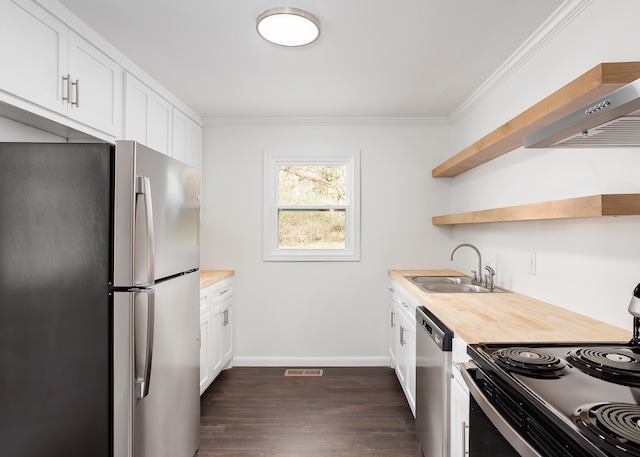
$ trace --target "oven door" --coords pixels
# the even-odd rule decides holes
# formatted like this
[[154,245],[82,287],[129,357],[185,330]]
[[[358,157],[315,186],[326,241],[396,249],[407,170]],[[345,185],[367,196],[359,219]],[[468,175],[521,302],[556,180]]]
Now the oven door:
[[461,374],[470,392],[469,445],[469,457],[544,457],[525,440],[490,403],[483,391],[477,386],[474,376],[476,369],[470,364],[464,364]]

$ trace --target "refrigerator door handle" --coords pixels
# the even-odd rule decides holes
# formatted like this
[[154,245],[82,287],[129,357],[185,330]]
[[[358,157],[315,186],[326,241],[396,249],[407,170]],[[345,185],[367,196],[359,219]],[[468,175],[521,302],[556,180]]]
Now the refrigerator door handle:
[[[148,395],[152,362],[154,339],[154,322],[155,300],[155,292],[152,288],[148,290],[135,290],[136,295],[134,315],[135,375],[135,395],[137,399],[142,399]],[[145,336],[143,345],[139,340],[141,336],[139,330],[144,318],[146,330],[144,332]],[[142,294],[146,295],[146,306],[141,306],[137,299],[140,295],[137,294]]]
[[147,274],[148,282],[145,284],[152,285],[155,281],[155,273],[154,268],[155,264],[154,237],[153,210],[152,205],[151,187],[149,177],[142,176],[138,176],[136,182],[136,194],[140,194],[144,196],[146,225],[147,251]]

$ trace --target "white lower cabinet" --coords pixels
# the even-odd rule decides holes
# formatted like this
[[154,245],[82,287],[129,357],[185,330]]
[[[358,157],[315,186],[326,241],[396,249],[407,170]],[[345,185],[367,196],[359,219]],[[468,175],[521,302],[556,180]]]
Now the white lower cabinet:
[[211,355],[213,374],[213,379],[224,369],[228,367],[232,357],[232,340],[231,311],[232,307],[231,296],[214,306],[212,313],[212,346],[213,350]]
[[200,393],[202,394],[219,374],[223,370],[231,367],[233,358],[232,305],[232,278],[227,278],[201,290],[200,323]]
[[200,394],[202,394],[211,383],[213,379],[213,368],[211,358],[211,328],[212,326],[210,313],[208,309],[206,312],[200,314]]
[[[417,304],[404,289],[392,280],[389,286],[388,310],[389,322],[389,345],[390,365],[395,371],[412,412],[415,418],[416,382],[416,332],[415,315]],[[465,457],[469,455],[469,391],[456,364],[470,361],[466,351],[467,343],[456,335],[453,340],[450,398],[450,438],[451,446],[450,453],[451,457]]]
[[398,344],[399,338],[398,332],[399,326],[399,317],[395,306],[394,305],[391,299],[388,306],[389,320],[389,335],[388,333],[389,340],[388,344],[389,348],[390,363],[390,367],[395,369],[397,366],[397,355],[399,343]]
[[416,392],[416,336],[415,317],[411,320],[407,320],[405,315],[401,319],[405,321],[401,325],[401,346],[399,351],[402,362],[400,368],[403,372],[404,382],[405,382],[404,389],[406,397],[414,417],[416,410],[415,402]]
[[451,385],[451,415],[450,428],[451,446],[451,457],[464,457],[469,455],[469,415],[470,393],[461,375],[457,364],[467,362],[469,358],[466,353],[466,342],[458,337],[454,337],[453,344],[453,352],[452,357],[453,361]]
[[232,359],[233,353],[233,327],[231,324],[233,320],[232,315],[233,305],[232,307],[231,297],[229,297],[224,307],[223,316],[223,320],[221,324],[222,329],[221,338],[221,355],[223,363],[221,369],[222,369],[228,366]]
[[393,280],[389,288],[390,293],[389,300],[389,347],[391,368],[394,368],[411,410],[415,418],[416,372],[416,338],[415,311],[416,305]]

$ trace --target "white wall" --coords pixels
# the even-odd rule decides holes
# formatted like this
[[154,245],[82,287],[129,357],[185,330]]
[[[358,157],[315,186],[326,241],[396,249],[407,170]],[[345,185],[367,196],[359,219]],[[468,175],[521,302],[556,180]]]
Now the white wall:
[[[626,310],[633,289],[640,280],[640,216],[629,217],[470,225],[448,229],[455,242],[471,242],[479,247],[487,263],[497,268],[497,282],[515,290],[631,330],[631,319]],[[586,71],[601,62],[640,60],[640,27],[636,24],[640,13],[640,2],[633,0],[596,0],[486,98],[454,123],[454,151],[460,150]],[[458,212],[605,193],[640,193],[640,148],[596,150],[520,149],[450,180],[453,187],[451,212]],[[474,267],[474,257],[456,255],[456,267],[465,272]],[[530,249],[537,252],[537,271],[536,276],[527,274],[527,253]]]
[[[449,182],[430,179],[430,170],[451,154],[450,126],[439,123],[426,123],[363,125],[239,125],[205,122],[203,166],[203,207],[201,264],[203,269],[235,269],[234,302],[235,364],[256,365],[383,365],[388,363],[386,298],[389,269],[441,267],[451,245],[444,230],[431,226],[431,215],[446,212],[450,198]],[[262,262],[262,151],[294,150],[317,146],[361,151],[361,262]]]

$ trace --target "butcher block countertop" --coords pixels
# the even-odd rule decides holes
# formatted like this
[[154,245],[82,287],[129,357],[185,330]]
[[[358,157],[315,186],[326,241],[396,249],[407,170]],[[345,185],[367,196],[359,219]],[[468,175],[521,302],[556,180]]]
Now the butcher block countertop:
[[465,276],[453,270],[391,270],[388,275],[414,297],[418,303],[425,306],[455,333],[469,344],[481,343],[556,342],[578,342],[615,341],[626,342],[631,339],[632,319],[629,315],[629,329],[627,330],[608,324],[542,301],[516,293],[425,293],[417,286],[407,280],[403,276]]
[[217,282],[234,275],[234,270],[200,270],[200,288],[207,287]]

